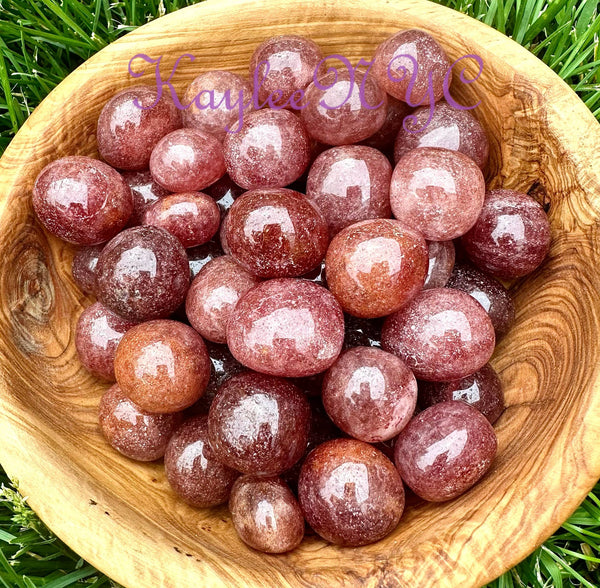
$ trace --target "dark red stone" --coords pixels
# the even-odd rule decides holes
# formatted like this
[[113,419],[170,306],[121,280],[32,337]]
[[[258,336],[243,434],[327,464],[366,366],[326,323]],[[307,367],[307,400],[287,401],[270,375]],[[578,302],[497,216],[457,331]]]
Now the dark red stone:
[[424,289],[445,287],[453,271],[455,260],[455,248],[452,241],[428,241],[429,264],[427,276],[423,287]]
[[155,182],[149,170],[142,171],[126,171],[121,174],[132,191],[133,203],[133,212],[128,223],[128,227],[137,226],[142,224],[144,215],[147,209],[158,200],[171,193]]
[[95,295],[97,286],[96,283],[96,268],[99,256],[103,248],[103,245],[94,245],[96,246],[83,247],[79,248],[74,255],[71,269],[74,280],[79,288],[85,293]]
[[361,144],[375,148],[381,151],[387,156],[392,157],[396,138],[403,124],[404,118],[411,113],[412,108],[404,102],[397,99],[390,95],[387,96],[388,104],[386,118],[382,127],[376,132],[368,138],[362,141]]

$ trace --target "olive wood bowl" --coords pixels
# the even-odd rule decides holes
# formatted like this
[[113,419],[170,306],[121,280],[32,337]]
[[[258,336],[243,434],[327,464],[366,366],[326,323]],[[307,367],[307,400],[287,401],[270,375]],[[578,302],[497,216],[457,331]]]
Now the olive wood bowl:
[[[2,435],[0,461],[46,524],[90,563],[127,587],[272,586],[315,586],[464,587],[481,585],[507,570],[539,545],[572,513],[600,475],[600,345],[600,127],[578,97],[540,61],[508,38],[471,18],[423,0],[328,0],[208,1],[144,25],[98,53],[63,81],[38,107],[14,139],[0,161],[0,420]],[[397,530],[379,543],[355,549],[330,546],[313,534],[294,552],[280,556],[264,555],[244,546],[235,534],[226,507],[195,511],[177,499],[169,488],[161,464],[136,464],[111,449],[100,435],[95,408],[106,385],[87,374],[77,359],[73,339],[79,311],[91,301],[78,291],[69,272],[73,249],[45,232],[33,217],[31,187],[41,168],[56,157],[75,154],[96,156],[95,125],[101,107],[116,91],[134,83],[153,83],[151,66],[138,81],[128,76],[128,61],[137,53],[160,56],[165,78],[181,53],[193,53],[196,61],[182,60],[172,82],[180,93],[195,76],[208,69],[229,69],[244,74],[255,45],[274,34],[296,33],[312,37],[327,54],[342,53],[355,63],[362,57],[369,59],[378,43],[398,29],[413,27],[426,29],[441,42],[452,59],[474,52],[483,59],[484,69],[477,83],[456,85],[455,95],[466,105],[481,101],[475,112],[489,133],[492,153],[486,176],[490,185],[529,191],[548,208],[554,238],[548,259],[540,270],[511,286],[517,308],[516,325],[499,345],[493,360],[505,387],[507,408],[496,425],[500,452],[482,483],[452,502],[441,504],[416,503],[406,511]]]

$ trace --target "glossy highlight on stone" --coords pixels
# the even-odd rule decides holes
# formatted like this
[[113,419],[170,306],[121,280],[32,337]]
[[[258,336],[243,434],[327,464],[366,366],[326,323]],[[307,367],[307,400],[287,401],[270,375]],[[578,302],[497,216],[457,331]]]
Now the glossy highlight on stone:
[[423,147],[411,151],[404,155],[394,168],[390,190],[390,199],[393,215],[398,219],[422,232],[425,238],[430,241],[444,241],[453,239],[466,233],[475,223],[482,209],[485,195],[485,182],[481,170],[470,158],[460,152],[430,147]]
[[108,241],[125,226],[133,210],[133,202],[130,188],[119,173],[103,162],[85,156],[68,156],[56,160],[45,166],[35,180],[32,201],[34,210],[42,225],[52,234],[70,243],[81,245],[95,245]]
[[327,222],[331,238],[344,228],[358,221],[376,218],[389,218],[391,214],[389,191],[392,168],[387,158],[379,151],[370,147],[355,145],[333,147],[320,154],[313,163],[309,171],[306,190],[307,197],[316,204]]
[[111,381],[115,381],[114,362],[117,346],[126,332],[137,323],[122,318],[109,310],[100,303],[96,302],[83,311],[78,320],[76,328],[75,343],[79,359],[85,368],[95,375]]
[[483,367],[491,357],[495,344],[495,337],[492,322],[482,306],[466,293],[448,288],[433,288],[422,292],[398,312],[389,316],[385,321],[382,332],[382,346],[384,350],[391,352],[403,359],[412,370],[418,379],[430,381],[450,381],[459,379],[471,374]]
[[148,167],[152,150],[161,138],[182,126],[181,112],[177,108],[168,92],[163,92],[159,101],[156,87],[142,85],[128,88],[118,93],[106,103],[99,116],[96,136],[100,155],[111,166],[125,170],[144,170]]
[[427,244],[428,247],[429,261],[427,276],[423,287],[424,289],[445,287],[453,271],[455,260],[455,248],[452,241],[429,241]]
[[398,310],[417,294],[424,284],[428,265],[428,251],[426,242],[419,232],[396,220],[377,219],[359,222],[346,228],[336,235],[329,246],[326,257],[326,275],[329,288],[343,308],[345,312],[361,318],[374,318],[388,315]]
[[165,318],[177,309],[184,300],[189,287],[190,271],[185,250],[176,238],[163,229],[149,226],[129,228],[116,236],[104,247],[97,264],[97,294],[99,301],[113,311],[127,319],[140,322],[146,320]]
[[214,136],[201,130],[186,128],[172,132],[161,139],[152,152],[149,165],[152,176],[158,184],[167,190],[177,193],[202,190],[215,182],[225,174],[225,166],[222,143]]
[[286,110],[276,110],[265,109],[253,112],[246,116],[242,129],[237,133],[227,135],[223,143],[227,172],[236,184],[247,190],[259,188],[273,188],[284,187],[294,182],[304,173],[310,163],[311,149],[310,140],[305,126],[298,116]]
[[158,200],[168,195],[170,192],[158,184],[153,178],[149,170],[141,171],[126,171],[121,174],[131,189],[133,200],[133,212],[129,220],[128,225],[130,227],[142,224],[145,212],[150,207]]
[[91,294],[95,294],[97,286],[96,281],[96,268],[99,256],[103,248],[103,245],[95,245],[97,246],[82,247],[77,250],[73,258],[71,273],[77,285],[84,293]]
[[183,419],[181,414],[151,414],[143,410],[128,398],[121,390],[119,386],[115,384],[105,392],[100,401],[99,408],[99,421],[102,433],[110,445],[125,456],[138,461],[154,461],[163,457],[168,441]]
[[492,424],[497,420],[504,410],[504,398],[502,386],[499,377],[490,364],[486,364],[483,368],[471,375],[457,381],[444,383],[432,382],[420,382],[419,387],[419,404],[424,408],[440,402],[455,400],[465,402],[480,411]]
[[324,257],[328,243],[328,235],[327,226],[321,212],[304,195],[289,189],[278,188],[250,190],[238,198],[232,206],[226,220],[225,235],[228,251],[240,265],[258,277],[267,278],[300,276],[317,267]]
[[489,151],[489,143],[485,130],[470,110],[456,109],[445,101],[441,101],[436,104],[432,115],[429,106],[420,107],[412,113],[413,117],[407,120],[405,127],[400,127],[395,139],[394,152],[394,159],[396,163],[408,152],[419,147],[438,147],[460,152],[471,158],[482,170],[488,161]]
[[210,445],[221,462],[243,473],[276,475],[290,468],[300,459],[306,447],[309,427],[310,408],[304,396],[299,389],[287,380],[254,372],[245,372],[228,379],[218,391],[210,408],[208,420]]
[[475,408],[461,401],[449,401],[436,404],[417,415],[400,434],[394,446],[395,463],[404,482],[420,497],[430,502],[443,502],[454,498],[464,493],[483,477],[491,465],[497,450],[497,440],[494,430],[486,418]]
[[240,299],[231,315],[227,330],[227,341],[232,354],[243,364],[258,372],[285,377],[304,377],[320,373],[331,366],[341,351],[344,337],[344,317],[338,302],[328,290],[310,281],[299,279],[275,279],[261,283],[250,290]]
[[306,107],[301,112],[301,116],[311,137],[322,143],[330,145],[346,145],[359,142],[371,136],[383,127],[387,114],[387,95],[377,84],[372,75],[365,76],[362,72],[350,72],[346,70],[330,71],[313,82],[307,87],[305,99]]
[[216,458],[208,441],[208,417],[204,415],[191,418],[184,422],[173,434],[166,448],[164,458],[165,472],[169,483],[177,495],[190,505],[197,508],[204,508],[218,505],[227,502],[234,482],[239,476],[238,472],[220,463]]
[[307,523],[325,540],[344,546],[358,546],[376,542],[389,534],[397,526],[404,509],[405,499],[402,481],[390,460],[368,443],[352,439],[336,439],[322,444],[310,453],[302,466],[298,486],[299,501]]
[[213,70],[201,74],[194,79],[186,90],[182,103],[190,106],[183,111],[183,126],[190,128],[194,128],[211,134],[223,141],[228,132],[235,132],[239,130],[245,115],[252,110],[252,86],[246,79],[229,71]]
[[260,279],[251,274],[243,268],[230,256],[222,256],[209,262],[200,272],[191,285],[186,298],[186,315],[192,327],[208,340],[218,343],[227,343],[227,324],[231,314],[241,296],[260,282]]
[[456,289],[467,293],[480,303],[489,315],[495,330],[497,340],[504,336],[513,324],[515,316],[514,304],[508,291],[499,281],[470,265],[464,264],[459,264],[454,269],[447,283],[447,287]]
[[540,266],[550,249],[551,237],[551,230],[548,218],[542,206],[527,194],[512,190],[498,189],[487,192],[480,216],[472,228],[462,239],[462,243],[470,259],[481,269],[497,277],[509,279],[527,275]]
[[171,413],[180,411],[194,404],[203,394],[207,386],[211,372],[211,363],[203,340],[194,329],[177,321],[169,320],[157,320],[143,323],[129,329],[122,339],[117,349],[114,366],[116,378],[123,392],[144,410],[159,413]]
[[166,230],[176,237],[186,249],[207,243],[218,231],[220,224],[220,211],[214,200],[209,196],[201,192],[187,192],[169,195],[163,198],[149,207],[144,216],[144,224],[160,227]]
[[295,549],[302,541],[305,525],[303,515],[295,496],[286,484],[277,476],[268,477],[253,475],[244,475],[236,480],[232,490],[229,505],[233,524],[240,538],[250,547],[266,553],[284,553]]
[[399,358],[378,348],[364,347],[355,347],[344,352],[327,372],[323,383],[322,398],[325,409],[335,424],[347,434],[357,439],[370,443],[376,443],[393,438],[404,428],[413,415],[417,401],[417,383],[413,374],[406,364]]
[[[444,78],[450,69],[451,64],[444,50],[432,36],[423,30],[410,29],[401,31],[389,37],[378,46],[373,57],[372,75],[384,91],[398,99],[407,102],[412,106],[427,105],[440,100],[444,94],[443,87]],[[414,86],[411,93],[407,96],[408,88],[414,76]],[[431,89],[429,78],[431,76]]]

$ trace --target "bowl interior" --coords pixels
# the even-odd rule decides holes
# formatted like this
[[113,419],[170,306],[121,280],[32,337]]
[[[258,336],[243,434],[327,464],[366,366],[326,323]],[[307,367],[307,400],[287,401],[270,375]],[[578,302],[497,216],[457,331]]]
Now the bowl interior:
[[[38,107],[0,161],[0,417],[5,443],[0,449],[0,460],[50,527],[85,558],[125,586],[169,586],[340,585],[477,586],[507,570],[545,539],[577,505],[600,474],[600,451],[594,442],[600,430],[600,398],[597,392],[600,319],[598,231],[600,130],[592,116],[566,85],[526,51],[481,23],[423,0],[376,1],[332,0],[317,5],[306,0],[269,0],[265,5],[244,0],[223,3],[211,0],[150,23],[99,53],[70,76]],[[493,360],[505,387],[507,409],[496,425],[500,452],[490,472],[478,486],[449,504],[412,503],[394,534],[379,543],[357,549],[337,548],[309,535],[297,551],[281,556],[264,556],[244,546],[234,533],[226,507],[197,511],[178,501],[168,487],[161,465],[133,463],[109,448],[100,435],[95,411],[105,385],[87,374],[77,360],[73,339],[79,312],[91,301],[78,291],[69,272],[73,249],[47,234],[34,220],[30,199],[34,179],[43,166],[57,157],[76,154],[97,156],[94,126],[103,103],[118,90],[134,83],[154,83],[153,65],[147,64],[143,77],[133,81],[128,75],[128,62],[136,53],[162,58],[160,68],[165,80],[181,54],[193,53],[195,60],[181,59],[171,81],[180,94],[193,77],[209,69],[227,69],[244,74],[254,46],[271,35],[290,33],[311,36],[327,54],[342,53],[353,63],[370,57],[378,43],[397,29],[421,27],[437,37],[453,59],[475,52],[485,65],[478,81],[454,84],[453,95],[464,104],[481,103],[474,111],[490,134],[491,156],[487,174],[488,184],[529,191],[547,206],[553,229],[553,245],[547,261],[538,272],[512,286],[517,309],[516,325],[498,347]],[[475,60],[465,60],[467,79],[478,71]]]

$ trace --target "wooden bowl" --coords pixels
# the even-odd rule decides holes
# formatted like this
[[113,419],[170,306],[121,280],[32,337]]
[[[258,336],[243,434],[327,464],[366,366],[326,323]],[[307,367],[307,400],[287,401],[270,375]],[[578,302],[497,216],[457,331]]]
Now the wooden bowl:
[[[443,7],[421,0],[374,1],[352,0],[270,0],[267,4],[241,0],[224,3],[211,0],[146,25],[100,52],[69,76],[35,111],[3,155],[0,167],[0,384],[1,462],[48,526],[88,561],[127,587],[272,586],[478,586],[509,569],[547,538],[573,511],[600,475],[600,391],[598,387],[600,324],[600,128],[588,110],[562,81],[528,52],[487,26]],[[554,240],[548,260],[539,271],[513,286],[517,310],[516,325],[498,347],[494,361],[504,383],[508,407],[497,424],[499,454],[486,478],[467,494],[447,504],[418,504],[408,510],[394,534],[376,544],[357,549],[333,547],[310,535],[294,553],[267,557],[244,546],[235,535],[226,507],[196,511],[176,499],[166,483],[162,465],[133,463],[109,448],[100,435],[95,409],[105,385],[87,375],[75,355],[74,332],[79,311],[90,301],[78,291],[69,273],[72,249],[46,233],[33,218],[30,193],[37,173],[52,159],[71,154],[96,155],[95,126],[101,107],[116,91],[133,83],[126,72],[129,59],[137,53],[161,56],[165,78],[179,55],[192,52],[196,61],[183,60],[172,81],[180,92],[200,71],[219,68],[244,73],[254,46],[269,36],[285,33],[305,34],[321,44],[326,54],[342,53],[355,63],[361,56],[368,59],[379,42],[396,30],[411,27],[426,29],[439,39],[453,59],[471,52],[482,56],[485,71],[476,83],[457,87],[458,97],[470,104],[482,99],[475,112],[488,129],[492,151],[488,175],[491,185],[531,191],[548,206]],[[152,83],[151,67],[140,81]]]

